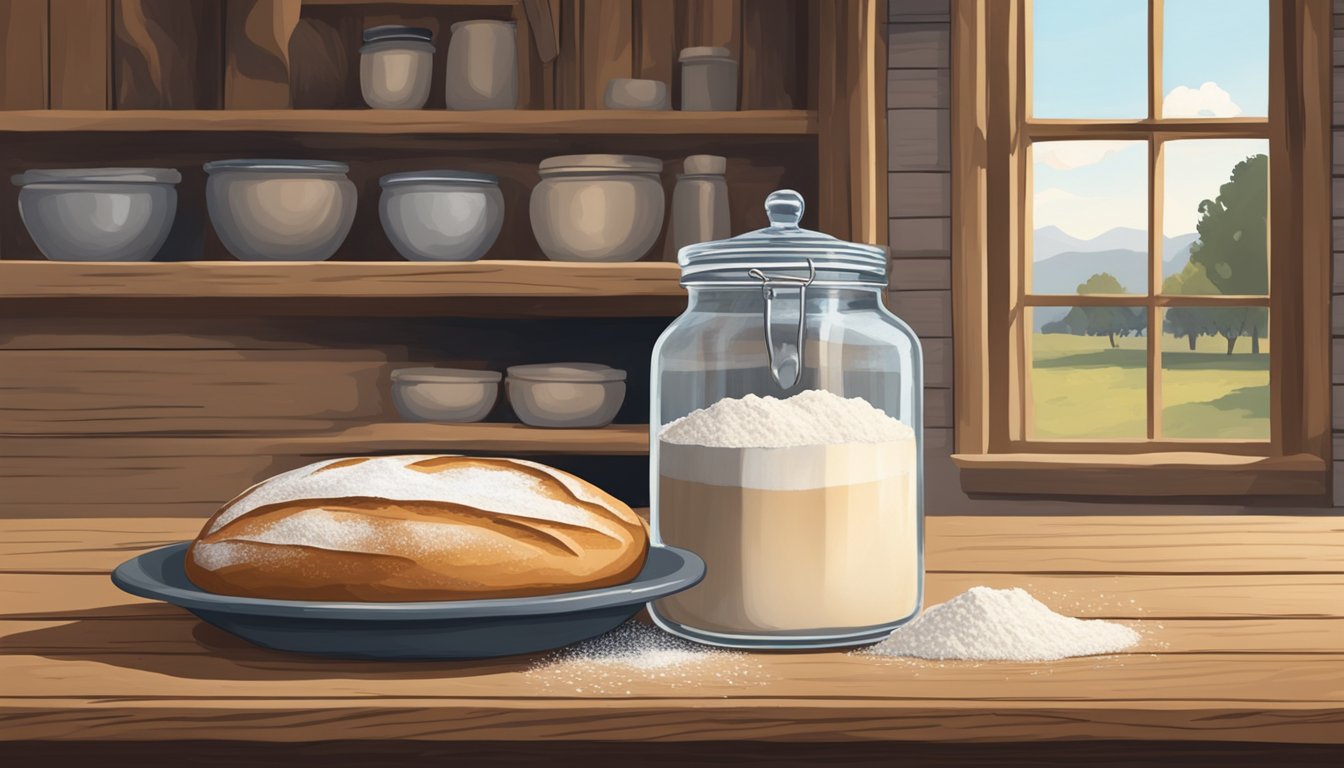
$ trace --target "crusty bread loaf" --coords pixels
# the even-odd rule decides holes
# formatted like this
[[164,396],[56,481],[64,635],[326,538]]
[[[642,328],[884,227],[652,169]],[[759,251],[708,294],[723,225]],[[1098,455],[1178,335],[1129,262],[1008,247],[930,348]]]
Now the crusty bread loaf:
[[622,584],[638,575],[648,548],[647,528],[629,507],[589,483],[554,468],[522,460],[414,455],[354,458],[320,462],[265,480],[224,505],[206,524],[186,555],[186,574],[199,588],[216,593],[264,598],[335,601],[417,601],[529,596]]

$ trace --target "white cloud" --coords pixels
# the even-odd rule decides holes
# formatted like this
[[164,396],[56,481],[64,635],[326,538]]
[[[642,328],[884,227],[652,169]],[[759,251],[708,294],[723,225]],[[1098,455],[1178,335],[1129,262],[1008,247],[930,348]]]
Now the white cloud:
[[1059,170],[1069,170],[1097,164],[1110,155],[1135,145],[1137,142],[1127,141],[1097,140],[1099,141],[1050,141],[1033,143],[1032,148],[1034,162]]
[[1165,96],[1163,103],[1162,116],[1166,118],[1219,117],[1236,117],[1242,114],[1242,108],[1234,103],[1229,93],[1212,81],[1203,83],[1197,90],[1184,86],[1178,86]]
[[1079,199],[1078,195],[1058,187],[1050,187],[1037,192],[1034,196],[1034,201],[1036,205],[1044,204],[1057,203]]

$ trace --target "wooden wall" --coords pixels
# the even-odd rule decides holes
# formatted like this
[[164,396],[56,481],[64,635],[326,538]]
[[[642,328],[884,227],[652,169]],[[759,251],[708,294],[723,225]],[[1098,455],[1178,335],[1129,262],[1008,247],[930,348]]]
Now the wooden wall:
[[[1162,511],[1150,504],[1118,503],[1085,503],[1047,499],[972,499],[961,491],[959,477],[949,458],[953,446],[951,253],[950,96],[955,83],[950,68],[950,0],[889,0],[888,139],[890,242],[892,253],[890,307],[913,326],[924,342],[926,354],[926,511],[930,514],[1104,514]],[[1334,250],[1334,419],[1336,460],[1344,456],[1344,0],[1334,0],[1333,222]],[[1248,508],[1239,505],[1181,504],[1181,513],[1232,514]],[[1335,506],[1344,508],[1344,461],[1336,461],[1334,476]],[[1287,510],[1302,513],[1322,512],[1311,508]]]

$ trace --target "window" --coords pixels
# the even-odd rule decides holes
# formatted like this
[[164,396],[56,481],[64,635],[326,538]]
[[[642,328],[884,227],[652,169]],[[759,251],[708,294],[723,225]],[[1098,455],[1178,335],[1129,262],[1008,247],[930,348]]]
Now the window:
[[954,288],[957,460],[967,491],[1152,496],[1325,495],[1329,462],[1329,223],[1328,132],[1330,3],[1317,0],[955,0],[953,48]]

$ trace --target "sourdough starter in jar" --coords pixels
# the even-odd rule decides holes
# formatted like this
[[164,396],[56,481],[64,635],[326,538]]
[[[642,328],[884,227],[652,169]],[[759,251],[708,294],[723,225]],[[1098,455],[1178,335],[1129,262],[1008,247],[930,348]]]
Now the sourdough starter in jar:
[[663,543],[692,550],[706,560],[707,576],[697,587],[657,602],[656,614],[684,626],[729,635],[871,627],[906,619],[916,612],[920,598],[918,522],[917,446],[913,429],[860,398],[846,398],[822,390],[809,390],[783,400],[770,397],[727,398],[666,425],[659,434],[659,527]]

